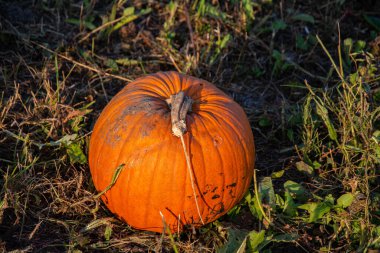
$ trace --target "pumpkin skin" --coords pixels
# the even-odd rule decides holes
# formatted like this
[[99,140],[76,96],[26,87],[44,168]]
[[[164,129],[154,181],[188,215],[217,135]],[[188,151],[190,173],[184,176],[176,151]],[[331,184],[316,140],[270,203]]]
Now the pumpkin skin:
[[110,211],[136,229],[163,232],[163,219],[172,232],[182,231],[185,225],[202,226],[196,206],[184,152],[180,139],[172,134],[170,108],[165,100],[181,91],[194,100],[191,110],[186,117],[187,131],[183,136],[190,158],[199,208],[204,223],[212,222],[227,212],[242,199],[250,184],[254,168],[255,153],[253,135],[247,118],[242,108],[214,85],[206,81],[174,72],[162,72],[137,79],[126,86],[113,98],[103,111],[95,124],[90,142],[89,153],[89,162],[92,179],[97,190],[102,191],[110,186],[116,170],[120,165],[124,165],[114,185],[102,195],[102,199]]

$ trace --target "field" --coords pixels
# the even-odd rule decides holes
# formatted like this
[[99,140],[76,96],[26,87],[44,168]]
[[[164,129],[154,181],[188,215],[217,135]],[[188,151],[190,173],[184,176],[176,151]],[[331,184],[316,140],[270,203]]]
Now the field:
[[[175,1],[78,0],[0,0],[0,252],[302,252],[380,252],[380,4],[377,0],[360,1],[346,0],[303,1],[241,0],[220,1],[216,0]],[[256,156],[256,175],[247,194],[239,204],[220,219],[199,229],[166,235],[135,230],[115,217],[103,204],[92,182],[87,157],[91,131],[101,111],[117,92],[134,79],[147,74],[171,70],[202,78],[216,85],[244,108],[255,136]]]

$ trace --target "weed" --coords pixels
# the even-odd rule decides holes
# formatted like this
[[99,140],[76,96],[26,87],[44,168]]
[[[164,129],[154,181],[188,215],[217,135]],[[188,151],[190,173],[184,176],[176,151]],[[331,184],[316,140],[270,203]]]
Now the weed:
[[[380,207],[379,179],[380,143],[379,40],[379,21],[373,10],[380,6],[374,1],[278,1],[151,1],[109,0],[105,1],[0,1],[0,169],[0,251],[63,252],[67,251],[164,252],[315,252],[372,252],[380,249]],[[106,103],[127,83],[142,75],[163,70],[175,70],[201,77],[214,83],[244,107],[254,131],[257,151],[257,178],[242,202],[222,218],[199,229],[169,236],[137,231],[117,219],[103,205],[91,181],[87,161],[87,147],[93,124]]]

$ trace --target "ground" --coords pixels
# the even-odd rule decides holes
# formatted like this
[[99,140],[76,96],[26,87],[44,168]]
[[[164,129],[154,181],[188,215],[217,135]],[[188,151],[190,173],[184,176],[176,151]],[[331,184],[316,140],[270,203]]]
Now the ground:
[[[5,252],[96,252],[102,250],[114,252],[236,252],[240,247],[241,252],[340,252],[345,251],[380,252],[380,192],[379,188],[380,138],[379,102],[380,2],[343,0],[327,1],[235,1],[132,1],[120,0],[108,1],[19,0],[0,2],[0,249]],[[114,217],[100,200],[92,183],[87,162],[88,146],[92,128],[101,111],[114,95],[132,80],[148,73],[173,70],[201,78],[215,84],[243,107],[251,124],[255,138],[257,175],[246,196],[239,205],[217,221],[199,229],[169,236],[135,230]]]

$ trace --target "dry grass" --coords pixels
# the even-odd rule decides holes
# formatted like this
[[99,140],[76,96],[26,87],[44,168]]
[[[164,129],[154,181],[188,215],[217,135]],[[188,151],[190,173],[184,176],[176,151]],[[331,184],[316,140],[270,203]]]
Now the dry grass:
[[[289,244],[273,240],[267,245],[274,252],[290,251],[315,252],[322,247],[331,252],[377,250],[364,241],[376,243],[375,232],[363,233],[361,238],[352,238],[358,221],[362,231],[373,229],[380,219],[379,209],[372,205],[379,199],[377,139],[372,138],[374,132],[379,129],[378,114],[374,107],[378,106],[378,45],[374,39],[376,29],[364,19],[364,15],[374,16],[378,3],[358,3],[354,1],[281,1],[273,3],[269,1],[258,1],[248,6],[239,1],[176,1],[162,3],[158,1],[26,1],[0,1],[0,249],[5,252],[15,250],[22,252],[87,252],[104,250],[112,252],[173,252],[173,241],[180,252],[214,252],[234,236],[230,229],[241,231],[262,230],[266,224],[253,214],[247,201],[221,220],[196,231],[189,231],[171,238],[152,233],[137,231],[115,219],[97,197],[91,181],[86,157],[89,138],[93,124],[103,107],[127,82],[147,73],[166,70],[175,70],[203,78],[214,83],[243,106],[251,122],[256,139],[258,176],[263,177],[285,168],[285,175],[274,182],[274,188],[282,192],[282,184],[287,178],[299,182],[316,195],[326,196],[331,193],[336,198],[346,191],[359,192],[366,197],[357,198],[346,219],[337,228],[330,224],[302,223],[302,213],[291,219],[264,206],[275,225],[267,229],[267,234],[294,233],[300,236]],[[347,38],[367,41],[365,51],[373,52],[370,60],[359,55],[343,71],[339,61],[338,41]],[[329,134],[324,119],[315,120],[319,113],[314,111],[317,96],[327,109],[340,139],[329,147]],[[298,161],[321,163],[315,171],[319,176],[310,178],[295,169]],[[361,82],[345,88],[346,77],[339,79],[339,74],[358,73],[361,66],[367,67]],[[338,71],[334,72],[329,59],[316,39],[317,33],[337,63]],[[336,23],[340,24],[340,38]],[[358,220],[365,217],[363,224]],[[358,172],[357,167],[365,168]]]

